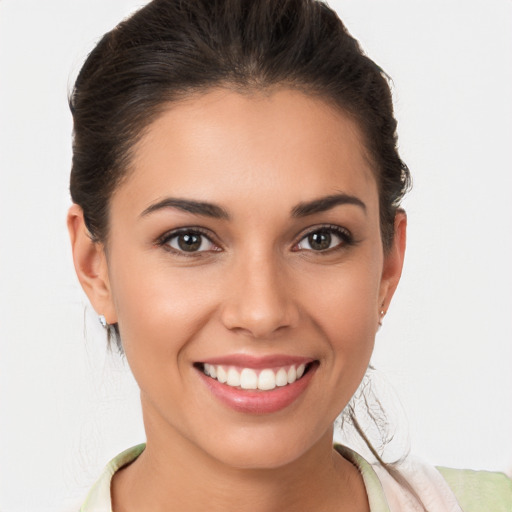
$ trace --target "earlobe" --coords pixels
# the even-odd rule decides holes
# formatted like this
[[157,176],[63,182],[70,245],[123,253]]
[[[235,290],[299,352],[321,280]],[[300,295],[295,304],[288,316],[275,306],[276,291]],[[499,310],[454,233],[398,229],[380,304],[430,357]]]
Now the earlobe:
[[117,322],[108,275],[107,261],[103,244],[93,241],[85,224],[82,208],[74,203],[68,210],[67,223],[71,244],[75,269],[78,278],[93,307],[97,313],[103,315],[108,323],[112,324]]
[[403,267],[406,244],[406,237],[407,217],[405,211],[399,209],[396,214],[394,225],[394,238],[391,246],[384,256],[384,260],[379,299],[379,311],[385,312],[380,316],[383,316],[389,307],[391,300],[400,280]]

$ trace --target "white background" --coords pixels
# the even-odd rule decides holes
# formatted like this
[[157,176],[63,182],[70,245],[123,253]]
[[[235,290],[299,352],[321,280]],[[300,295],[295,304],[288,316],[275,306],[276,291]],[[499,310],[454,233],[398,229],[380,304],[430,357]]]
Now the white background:
[[[404,1],[341,0],[330,2],[365,49],[393,78],[401,151],[413,174],[415,187],[405,203],[409,216],[409,246],[403,280],[378,338],[374,362],[397,390],[407,412],[413,452],[435,464],[512,471],[512,96],[512,2],[508,0]],[[136,388],[123,361],[106,353],[104,335],[74,277],[65,224],[68,196],[71,120],[67,107],[67,91],[83,60],[99,37],[142,2],[131,0],[0,0],[0,510],[5,512],[74,510],[108,459],[125,448],[144,440]]]

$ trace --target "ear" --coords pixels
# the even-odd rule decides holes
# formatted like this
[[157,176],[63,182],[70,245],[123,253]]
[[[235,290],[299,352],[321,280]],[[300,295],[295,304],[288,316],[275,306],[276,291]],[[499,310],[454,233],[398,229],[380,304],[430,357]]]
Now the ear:
[[391,246],[384,256],[383,269],[379,297],[379,310],[386,312],[399,282],[401,276],[404,260],[406,244],[406,237],[407,217],[405,211],[398,210],[395,217],[394,226],[394,238]]
[[77,276],[95,311],[99,314],[104,315],[107,323],[112,324],[117,322],[117,317],[114,306],[109,280],[107,262],[103,243],[93,241],[84,221],[83,211],[80,206],[73,204],[69,210],[67,218],[67,224],[71,242],[74,265]]

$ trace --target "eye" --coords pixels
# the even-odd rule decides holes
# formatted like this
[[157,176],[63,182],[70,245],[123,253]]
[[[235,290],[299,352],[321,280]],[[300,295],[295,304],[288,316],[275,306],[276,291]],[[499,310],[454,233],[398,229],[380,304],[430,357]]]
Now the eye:
[[298,242],[295,247],[296,250],[306,250],[318,252],[322,252],[339,247],[352,244],[353,243],[351,234],[343,228],[331,226],[333,227],[322,227],[311,231]]
[[169,250],[179,253],[196,253],[210,251],[217,251],[219,250],[218,246],[211,241],[210,238],[203,233],[197,230],[181,230],[181,231],[170,233],[166,235],[159,241],[159,245],[163,246]]

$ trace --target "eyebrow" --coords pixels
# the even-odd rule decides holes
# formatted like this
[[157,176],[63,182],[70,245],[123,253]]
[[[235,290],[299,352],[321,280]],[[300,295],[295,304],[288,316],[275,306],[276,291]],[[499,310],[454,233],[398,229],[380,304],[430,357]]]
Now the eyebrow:
[[[207,217],[219,219],[229,220],[231,215],[223,208],[217,205],[211,203],[186,199],[172,198],[168,197],[151,205],[140,214],[140,218],[146,216],[156,211],[168,208],[175,208],[190,213]],[[340,205],[355,205],[359,207],[366,213],[366,206],[364,202],[355,196],[342,193],[323,197],[306,202],[301,202],[291,210],[291,216],[295,218],[300,218],[319,213],[324,212]]]
[[292,209],[291,213],[292,217],[299,218],[327,211],[339,205],[355,205],[361,208],[366,214],[366,206],[364,202],[355,196],[349,195],[341,192],[340,194],[330,195],[307,202],[300,203]]
[[229,213],[221,207],[211,203],[177,198],[166,198],[151,205],[140,214],[141,218],[161,209],[172,208],[178,209],[189,213],[219,219],[229,219]]

